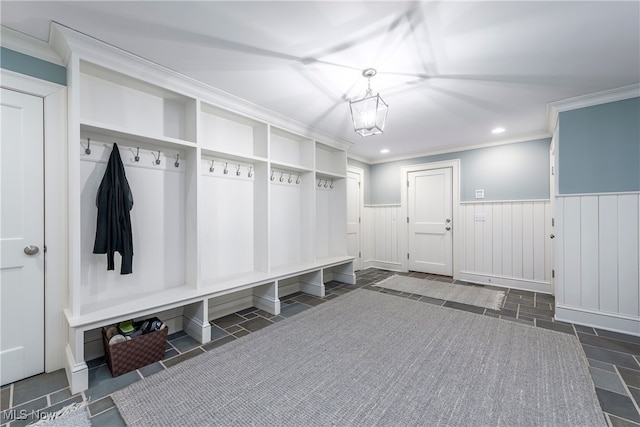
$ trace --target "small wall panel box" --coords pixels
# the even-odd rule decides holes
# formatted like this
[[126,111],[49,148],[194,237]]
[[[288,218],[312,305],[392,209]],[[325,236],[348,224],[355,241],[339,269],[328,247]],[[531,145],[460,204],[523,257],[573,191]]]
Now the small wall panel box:
[[476,189],[475,192],[475,198],[478,199],[484,199],[484,189]]

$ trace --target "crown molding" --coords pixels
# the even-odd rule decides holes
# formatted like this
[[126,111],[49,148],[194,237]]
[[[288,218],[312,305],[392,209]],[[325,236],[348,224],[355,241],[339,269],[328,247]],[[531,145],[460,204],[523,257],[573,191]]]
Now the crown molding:
[[593,106],[638,97],[640,97],[640,83],[627,86],[580,96],[554,102],[547,104],[547,131],[553,133],[557,125],[558,115],[561,112]]
[[270,124],[275,127],[345,150],[354,145],[352,142],[324,132],[263,107],[228,93],[124,50],[60,24],[53,21],[51,29],[50,45],[68,65],[72,53],[82,59],[97,65],[170,90],[188,97],[197,98],[204,102],[237,114]]
[[54,64],[63,66],[64,64],[59,55],[52,49],[48,43],[39,39],[30,36],[5,26],[0,26],[0,44],[5,48]]

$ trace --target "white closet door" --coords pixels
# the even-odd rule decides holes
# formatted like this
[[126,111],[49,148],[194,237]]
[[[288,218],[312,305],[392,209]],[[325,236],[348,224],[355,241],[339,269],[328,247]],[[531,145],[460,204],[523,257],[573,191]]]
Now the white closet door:
[[408,173],[408,228],[409,270],[449,276],[452,274],[452,168],[440,168]]
[[0,380],[3,385],[40,373],[44,371],[44,205],[43,162],[43,99],[34,96],[3,89],[1,95],[1,120],[0,178],[1,198],[0,243],[0,302],[1,306],[0,357]]

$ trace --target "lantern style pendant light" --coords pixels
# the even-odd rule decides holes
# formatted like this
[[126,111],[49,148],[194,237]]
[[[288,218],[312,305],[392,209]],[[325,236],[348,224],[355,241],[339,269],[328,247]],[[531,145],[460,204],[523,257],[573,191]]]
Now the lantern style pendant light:
[[355,101],[349,101],[352,119],[355,132],[364,137],[383,133],[386,120],[388,106],[378,94],[373,95],[370,86],[370,79],[378,73],[374,68],[368,68],[362,71],[362,75],[368,79],[368,88],[363,98]]

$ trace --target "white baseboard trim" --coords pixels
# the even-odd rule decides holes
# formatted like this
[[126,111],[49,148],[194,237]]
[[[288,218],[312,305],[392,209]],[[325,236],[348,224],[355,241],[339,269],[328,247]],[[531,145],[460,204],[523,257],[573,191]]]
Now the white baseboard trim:
[[385,261],[369,260],[364,262],[363,269],[372,268],[378,268],[393,271],[402,272],[402,265],[401,263]]
[[234,294],[231,294],[231,298],[227,295],[209,301],[208,314],[208,320],[214,320],[253,306],[253,295],[250,291],[246,291]]
[[479,284],[511,288],[541,293],[552,294],[552,285],[548,282],[535,281],[519,278],[490,275],[485,273],[481,273],[465,271],[460,271],[455,277],[455,279]]
[[279,299],[270,296],[264,295],[253,295],[253,305],[257,308],[265,311],[273,315],[279,315],[281,308]]
[[76,362],[70,347],[67,343],[65,351],[66,358],[65,363],[65,369],[70,389],[71,394],[75,394],[88,389],[88,366],[84,361],[80,362]]
[[561,321],[613,331],[636,336],[640,336],[640,317],[630,316],[613,313],[609,313],[561,304],[556,304],[556,310],[555,319]]

